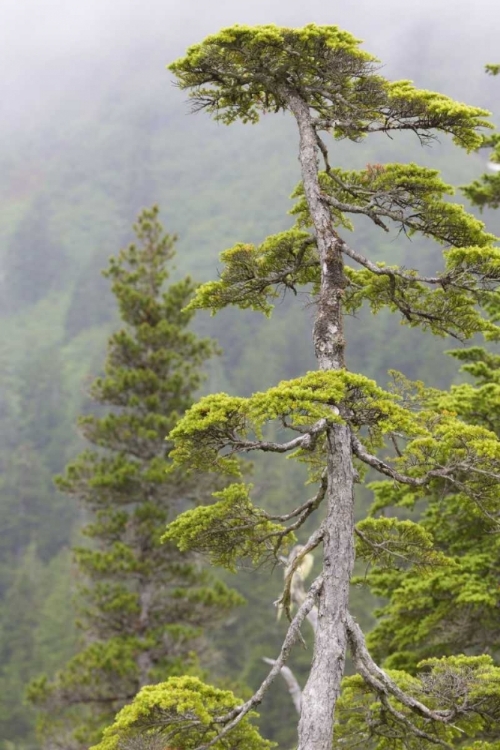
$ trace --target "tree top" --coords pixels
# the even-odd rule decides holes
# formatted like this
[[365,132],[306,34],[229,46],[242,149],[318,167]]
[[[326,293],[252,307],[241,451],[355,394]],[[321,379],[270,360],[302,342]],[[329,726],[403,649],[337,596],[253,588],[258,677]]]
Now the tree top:
[[489,111],[457,102],[444,95],[416,88],[411,81],[389,81],[378,74],[378,59],[360,48],[361,41],[338,27],[310,24],[300,29],[268,25],[251,27],[236,25],[206,38],[203,42],[189,48],[186,55],[169,66],[182,89],[190,89],[195,110],[206,109],[218,120],[228,124],[238,119],[256,124],[261,113],[289,110],[292,97],[299,97],[314,113],[316,127],[333,130],[335,137],[358,140],[368,133],[410,129],[426,140],[434,129],[451,134],[455,142],[468,150],[476,149],[483,140],[477,129],[491,126],[485,118]]

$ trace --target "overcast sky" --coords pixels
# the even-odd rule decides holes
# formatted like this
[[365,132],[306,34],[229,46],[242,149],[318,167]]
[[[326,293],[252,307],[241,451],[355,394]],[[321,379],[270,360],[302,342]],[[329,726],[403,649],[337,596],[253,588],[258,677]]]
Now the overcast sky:
[[187,45],[200,40],[205,35],[233,23],[273,23],[296,26],[311,22],[339,25],[365,40],[366,49],[382,58],[389,74],[394,70],[401,76],[399,68],[408,57],[406,77],[417,78],[419,53],[432,61],[438,82],[440,65],[457,70],[456,90],[448,92],[456,96],[462,90],[470,98],[470,89],[486,62],[500,61],[500,0],[420,0],[406,3],[401,0],[229,0],[84,0],[2,0],[0,22],[0,114],[4,125],[10,123],[17,131],[46,109],[50,112],[54,95],[70,89],[84,100],[99,78],[144,51],[158,68],[181,54]]

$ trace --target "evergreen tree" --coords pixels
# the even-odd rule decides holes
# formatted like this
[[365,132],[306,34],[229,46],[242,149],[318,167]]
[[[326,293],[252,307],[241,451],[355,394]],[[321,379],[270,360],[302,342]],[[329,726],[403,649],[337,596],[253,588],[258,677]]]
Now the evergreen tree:
[[[376,497],[373,511],[382,511],[387,504],[398,504],[421,512],[421,524],[453,563],[444,577],[439,571],[430,572],[424,579],[412,570],[374,570],[365,579],[375,593],[388,599],[386,605],[379,610],[380,622],[367,640],[374,652],[387,666],[415,671],[419,662],[426,658],[463,652],[500,656],[500,630],[498,614],[500,607],[500,548],[498,532],[499,514],[483,508],[478,514],[476,507],[465,501],[462,492],[426,496],[423,510],[418,496],[407,492],[403,498],[388,482],[380,482],[373,485]],[[473,377],[474,382],[456,385],[446,394],[419,387],[419,399],[434,408],[445,409],[455,414],[469,424],[486,428],[500,437],[500,355],[484,347],[475,347],[448,352],[464,364],[461,369]],[[499,208],[500,197],[500,139],[495,135],[483,139],[480,148],[493,147],[489,163],[490,172],[461,190],[478,208]],[[492,296],[486,308],[492,321],[500,321],[500,304],[497,296]],[[486,65],[486,71],[492,75],[500,74],[500,65]],[[498,342],[498,334],[489,332],[485,338]]]
[[[108,729],[97,750],[173,747],[193,748],[265,747],[248,725],[242,742],[243,725],[282,668],[306,618],[315,621],[315,644],[309,676],[301,697],[298,750],[356,747],[384,750],[437,746],[497,750],[500,709],[500,671],[489,654],[448,656],[421,661],[418,673],[383,670],[369,653],[363,632],[350,613],[348,595],[356,550],[359,559],[381,569],[439,570],[444,579],[456,560],[445,555],[425,525],[387,515],[388,508],[438,495],[447,508],[458,500],[472,518],[495,525],[499,515],[500,442],[491,428],[465,423],[457,413],[398,376],[389,391],[347,369],[343,317],[367,304],[375,313],[384,307],[401,315],[402,323],[462,340],[480,332],[498,338],[500,329],[480,314],[496,297],[500,273],[500,252],[480,222],[446,198],[452,191],[434,170],[411,164],[370,164],[359,172],[332,167],[321,131],[356,142],[365,137],[411,131],[425,143],[441,132],[451,135],[456,145],[471,151],[483,143],[479,130],[489,126],[484,110],[458,103],[443,95],[418,89],[408,81],[390,82],[379,74],[378,61],[359,47],[359,41],[336,27],[308,26],[303,29],[234,26],[204,40],[171,66],[182,88],[190,89],[195,109],[205,109],[222,122],[257,122],[261,113],[289,111],[297,122],[302,182],[294,193],[297,227],[266,239],[261,245],[239,244],[222,254],[224,266],[220,279],[202,286],[190,307],[204,307],[216,312],[229,304],[271,313],[273,300],[284,291],[312,285],[315,296],[314,341],[318,370],[244,399],[220,394],[207,396],[189,410],[170,435],[177,445],[172,455],[177,465],[235,476],[237,481],[217,494],[217,503],[186,511],[170,524],[164,539],[178,542],[180,549],[204,551],[214,563],[233,569],[241,558],[258,564],[279,558],[305,521],[320,515],[315,529],[287,565],[284,591],[279,603],[292,620],[281,650],[261,687],[244,703],[214,696],[212,688],[179,677],[141,692]],[[253,502],[266,500],[242,480],[237,454],[257,451],[290,455],[308,464],[316,490],[308,501],[276,516]],[[445,247],[442,267],[432,274],[375,261],[343,238],[358,217],[398,237],[419,233]],[[354,524],[354,486],[371,469],[390,481],[390,499],[383,503],[385,515],[376,513]],[[291,617],[294,574],[307,555],[322,545],[323,566]],[[357,674],[343,679],[347,648]]]
[[[500,133],[495,133],[492,135],[484,137],[480,147],[490,149],[492,149],[489,159],[488,165],[490,172],[482,175],[479,179],[475,180],[469,185],[462,188],[465,195],[473,204],[479,207],[481,211],[485,208],[500,208]],[[486,71],[489,75],[496,76],[500,75],[500,64],[487,64]]]
[[[424,496],[413,490],[402,491],[391,483],[382,481],[372,485],[376,498],[371,512],[380,514],[389,504],[419,512],[421,526],[449,561],[446,571],[430,568],[423,577],[413,569],[380,569],[371,571],[363,578],[376,594],[387,598],[387,602],[379,611],[380,621],[367,640],[375,656],[388,667],[415,672],[419,663],[426,659],[466,652],[473,655],[492,654],[497,660],[500,655],[500,628],[498,614],[500,607],[500,514],[495,506],[482,506],[480,496],[475,496],[473,504],[461,480],[448,487],[448,492],[428,493]],[[467,363],[462,367],[478,381],[453,386],[448,394],[419,388],[416,397],[430,408],[456,415],[469,425],[488,429],[500,438],[500,357],[477,346],[472,348],[453,351],[452,355]],[[498,493],[498,477],[492,479],[492,485]]]
[[201,501],[214,486],[213,479],[189,478],[181,468],[169,472],[171,443],[165,443],[165,436],[192,402],[192,396],[201,383],[200,366],[214,351],[214,345],[185,330],[193,314],[184,310],[195,288],[189,277],[162,291],[168,275],[166,266],[172,257],[175,238],[163,233],[156,207],[142,212],[135,227],[138,240],[111,260],[105,275],[110,279],[125,327],[111,336],[104,376],[96,379],[90,391],[94,401],[107,407],[106,415],[81,417],[81,432],[96,448],[83,452],[58,480],[60,490],[79,499],[89,521],[83,531],[90,543],[75,550],[76,564],[82,580],[78,600],[81,649],[50,684],[43,677],[31,686],[30,697],[45,708],[40,724],[46,747],[82,748],[99,739],[102,727],[141,687],[175,674],[199,671],[197,654],[206,646],[203,630],[225,614],[241,597],[207,576],[192,553],[180,553],[173,544],[160,545],[161,527],[179,511]]

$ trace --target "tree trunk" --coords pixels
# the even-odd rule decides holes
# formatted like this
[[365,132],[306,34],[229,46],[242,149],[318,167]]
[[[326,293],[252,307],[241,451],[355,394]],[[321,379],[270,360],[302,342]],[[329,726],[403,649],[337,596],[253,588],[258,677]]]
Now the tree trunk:
[[[324,583],[318,598],[318,621],[311,671],[302,695],[302,710],[299,725],[298,750],[331,750],[333,733],[334,711],[344,671],[347,638],[346,629],[349,587],[354,561],[354,528],[353,501],[354,475],[349,427],[342,425],[334,425],[328,430],[327,449],[327,518],[323,544],[324,558]],[[321,269],[321,282],[314,328],[314,345],[319,368],[323,370],[337,370],[345,367],[342,305],[342,298],[345,282],[340,241],[332,224],[329,210],[322,200],[318,176],[318,144],[308,105],[295,94],[288,94],[289,106],[297,121],[300,134],[300,160],[304,189],[315,231]]]

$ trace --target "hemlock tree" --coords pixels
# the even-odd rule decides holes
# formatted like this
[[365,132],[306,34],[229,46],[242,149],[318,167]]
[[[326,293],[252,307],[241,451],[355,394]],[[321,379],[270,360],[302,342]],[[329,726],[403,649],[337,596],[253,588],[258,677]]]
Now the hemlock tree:
[[[319,369],[247,398],[211,394],[191,408],[169,436],[177,443],[172,455],[177,465],[235,476],[237,481],[218,495],[217,503],[183,512],[168,528],[165,540],[176,540],[181,550],[203,551],[213,562],[233,569],[239,559],[277,560],[305,521],[319,515],[316,528],[288,566],[280,605],[291,619],[283,645],[262,685],[247,702],[216,701],[206,685],[173,681],[142,691],[107,730],[98,750],[168,747],[196,748],[263,747],[254,734],[242,740],[242,726],[282,668],[306,618],[317,608],[314,654],[307,683],[302,693],[298,750],[331,750],[332,746],[389,749],[439,747],[499,748],[497,727],[500,716],[500,670],[488,655],[439,655],[421,662],[416,673],[382,670],[369,652],[362,631],[349,612],[349,591],[355,555],[381,570],[439,571],[443,580],[460,560],[461,551],[444,554],[427,525],[375,513],[355,525],[353,512],[354,486],[370,471],[381,475],[386,492],[376,485],[378,508],[438,496],[442,508],[459,506],[479,524],[497,532],[500,516],[500,443],[490,424],[467,424],[453,405],[396,375],[393,389],[384,390],[363,375],[350,373],[346,364],[343,318],[368,303],[374,313],[385,307],[401,315],[402,323],[461,340],[481,332],[498,339],[500,329],[480,313],[496,299],[500,275],[500,251],[481,223],[447,198],[453,191],[434,170],[411,164],[372,164],[357,172],[332,167],[321,131],[352,141],[409,131],[426,144],[440,133],[449,134],[456,145],[470,151],[481,145],[487,112],[414,87],[410,81],[389,82],[378,74],[378,60],[360,49],[358,40],[335,27],[308,26],[298,30],[273,26],[229,28],[189,49],[187,56],[171,65],[181,88],[190,89],[195,110],[205,109],[221,122],[257,122],[261,113],[288,111],[297,122],[302,182],[295,191],[297,227],[266,239],[260,246],[239,244],[221,254],[225,266],[218,281],[202,285],[189,309],[204,307],[216,312],[229,304],[271,313],[273,299],[286,291],[312,285],[315,297],[314,346]],[[317,487],[311,498],[282,516],[273,516],[251,499],[252,488],[241,481],[238,455],[256,451],[271,452],[305,462]],[[398,238],[419,233],[444,247],[443,262],[433,275],[371,260],[365,249],[349,245],[344,234],[358,216]],[[292,576],[306,555],[321,546],[324,564],[292,619],[290,611]],[[342,680],[348,648],[357,674]]]
[[82,648],[50,684],[44,677],[32,685],[30,698],[44,707],[40,728],[47,748],[86,748],[100,738],[101,730],[121,707],[133,698],[141,686],[163,680],[171,674],[199,671],[197,653],[206,648],[203,630],[225,616],[241,597],[210,578],[191,552],[182,553],[172,544],[160,544],[162,527],[181,510],[208,496],[216,487],[212,478],[190,477],[180,468],[166,475],[172,443],[165,443],[165,436],[192,402],[193,394],[201,383],[200,366],[215,351],[211,341],[198,338],[186,329],[193,314],[184,310],[196,287],[188,277],[164,290],[175,238],[163,233],[156,207],[142,212],[135,227],[137,241],[112,259],[105,274],[111,281],[125,327],[110,337],[104,376],[95,379],[90,394],[107,414],[80,418],[81,432],[97,449],[84,451],[57,482],[60,490],[79,499],[89,521],[82,532],[91,542],[75,550],[75,562],[82,582],[77,599]]

